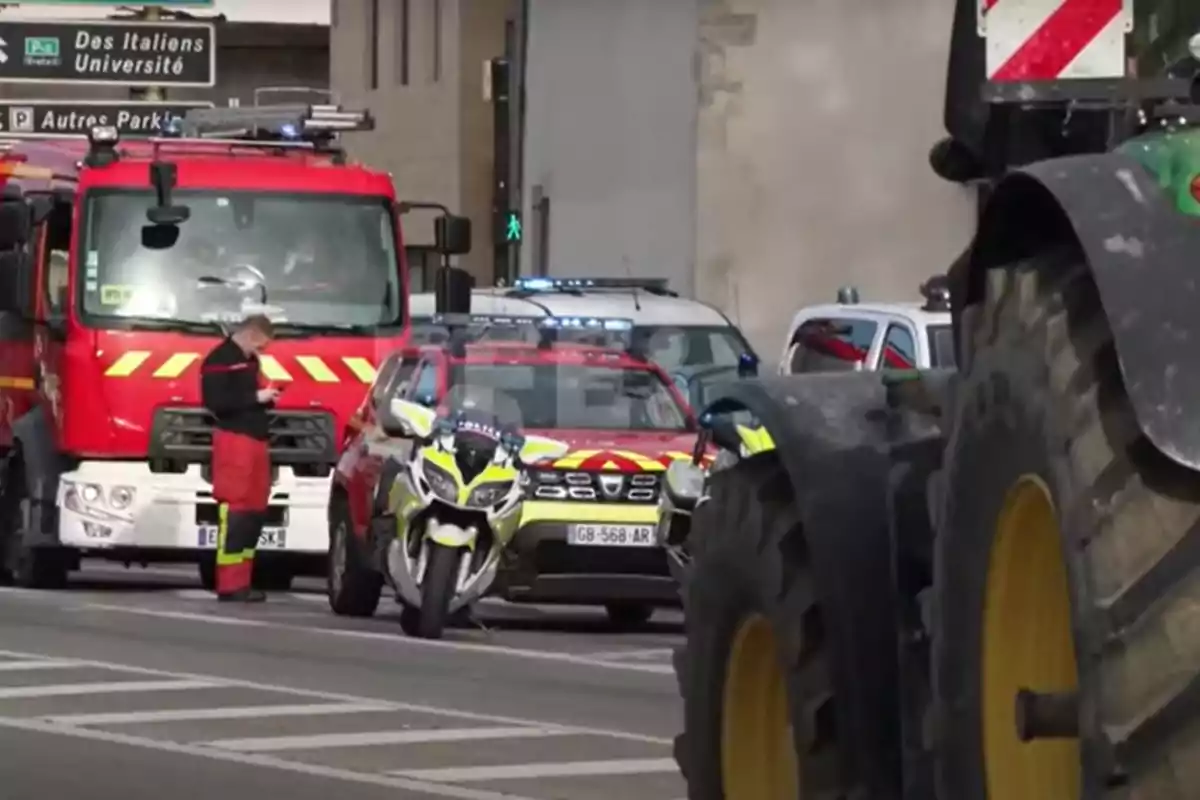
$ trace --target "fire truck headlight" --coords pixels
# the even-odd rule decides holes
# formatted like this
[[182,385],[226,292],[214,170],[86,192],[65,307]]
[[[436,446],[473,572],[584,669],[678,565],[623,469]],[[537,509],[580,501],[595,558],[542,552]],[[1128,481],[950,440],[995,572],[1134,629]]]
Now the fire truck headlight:
[[135,496],[135,488],[127,486],[117,486],[110,489],[109,500],[109,505],[115,510],[123,510],[128,508],[133,503]]
[[80,496],[84,503],[93,504],[100,500],[102,496],[102,492],[100,487],[94,484],[84,484],[78,487]]

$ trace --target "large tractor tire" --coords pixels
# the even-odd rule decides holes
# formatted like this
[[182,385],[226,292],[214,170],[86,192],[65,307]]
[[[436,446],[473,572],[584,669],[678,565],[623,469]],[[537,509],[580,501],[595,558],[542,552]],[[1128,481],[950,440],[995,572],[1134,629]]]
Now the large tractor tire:
[[686,643],[676,655],[675,666],[684,705],[685,733],[677,738],[675,752],[688,786],[688,800],[794,800],[798,797],[844,797],[838,736],[835,728],[831,654],[822,613],[815,601],[810,562],[790,481],[776,454],[766,453],[714,474],[710,483],[711,500],[697,510],[691,529],[694,569],[685,594]]
[[[1066,249],[988,272],[984,304],[965,317],[966,357],[942,480],[944,504],[939,513],[932,612],[937,797],[958,800],[1069,800],[1128,797],[1180,800],[1196,796],[1200,744],[1200,476],[1161,455],[1141,432],[1124,389],[1112,333],[1082,257]],[[1163,363],[1163,370],[1190,369],[1190,365]]]

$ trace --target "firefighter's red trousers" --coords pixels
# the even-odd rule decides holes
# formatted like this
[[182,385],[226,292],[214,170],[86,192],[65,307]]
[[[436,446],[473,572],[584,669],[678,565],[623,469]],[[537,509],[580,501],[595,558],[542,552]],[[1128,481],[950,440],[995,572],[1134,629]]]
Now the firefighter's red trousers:
[[216,591],[218,595],[233,594],[250,588],[256,547],[265,522],[270,492],[271,474],[269,447],[266,441],[218,429],[213,435],[213,496],[219,503],[219,526],[216,559]]

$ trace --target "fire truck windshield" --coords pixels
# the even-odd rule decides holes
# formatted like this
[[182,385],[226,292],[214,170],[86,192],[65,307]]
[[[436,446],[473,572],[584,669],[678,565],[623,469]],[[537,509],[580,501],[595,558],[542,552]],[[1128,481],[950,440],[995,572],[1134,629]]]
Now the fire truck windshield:
[[148,224],[145,211],[156,201],[149,190],[89,192],[86,205],[81,249],[78,258],[80,309],[86,324],[123,327],[142,321],[157,328],[176,322],[182,331],[194,330],[198,324],[234,321],[250,313],[263,313],[293,333],[327,333],[334,330],[371,335],[378,327],[402,324],[401,286],[391,203],[381,197],[206,191],[176,191],[173,202],[190,207],[190,218],[177,226],[156,227]]

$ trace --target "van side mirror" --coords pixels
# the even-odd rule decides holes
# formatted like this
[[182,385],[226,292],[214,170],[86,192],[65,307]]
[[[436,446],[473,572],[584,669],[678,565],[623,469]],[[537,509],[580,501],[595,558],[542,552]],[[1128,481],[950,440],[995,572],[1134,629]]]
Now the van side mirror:
[[472,231],[471,220],[466,217],[449,214],[442,214],[435,219],[435,251],[443,255],[463,255],[471,252],[472,242]]

